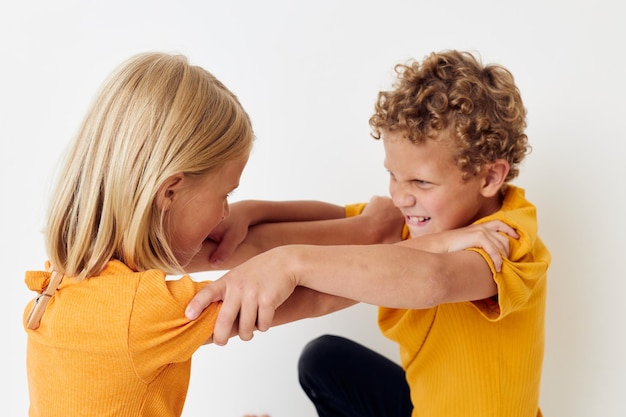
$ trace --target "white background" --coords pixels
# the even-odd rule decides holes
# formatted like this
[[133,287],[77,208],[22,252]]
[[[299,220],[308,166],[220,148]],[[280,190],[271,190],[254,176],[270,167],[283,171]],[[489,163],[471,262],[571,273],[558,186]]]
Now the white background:
[[[387,177],[383,168],[381,144],[369,137],[368,121],[377,91],[390,86],[393,65],[412,57],[420,59],[432,51],[453,48],[478,52],[485,62],[500,62],[513,72],[528,110],[528,133],[533,149],[517,182],[539,209],[540,233],[554,256],[549,275],[546,352],[541,395],[543,413],[549,417],[626,416],[626,354],[626,275],[623,268],[626,207],[624,203],[625,38],[622,6],[613,1],[398,1],[177,1],[1,1],[0,6],[0,181],[0,254],[4,287],[1,308],[3,328],[2,416],[26,416],[28,403],[24,361],[25,337],[20,318],[25,304],[32,296],[23,283],[24,270],[41,268],[45,257],[40,230],[51,181],[59,156],[77,128],[91,98],[106,75],[123,60],[136,53],[151,50],[184,53],[193,62],[210,70],[237,94],[251,116],[258,139],[234,200],[249,198],[326,200],[341,204],[368,200],[372,194],[387,194]],[[207,346],[195,354],[185,416],[240,416],[247,412],[268,412],[274,417],[313,417],[316,413],[297,383],[296,360],[303,345],[314,336],[328,332],[343,334],[397,359],[396,347],[377,333],[375,307],[364,305],[324,318],[289,324],[256,336],[249,344],[234,339],[225,347]]]

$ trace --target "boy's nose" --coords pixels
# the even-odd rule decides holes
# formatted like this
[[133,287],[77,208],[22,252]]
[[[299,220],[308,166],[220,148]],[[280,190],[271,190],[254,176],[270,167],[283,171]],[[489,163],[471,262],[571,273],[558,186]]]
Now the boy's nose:
[[416,201],[413,195],[404,187],[398,185],[392,194],[392,200],[394,204],[399,208],[406,207],[410,207],[414,205]]

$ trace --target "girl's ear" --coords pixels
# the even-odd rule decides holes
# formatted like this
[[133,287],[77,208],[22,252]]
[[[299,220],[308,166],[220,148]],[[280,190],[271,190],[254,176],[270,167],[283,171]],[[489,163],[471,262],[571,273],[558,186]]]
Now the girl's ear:
[[503,159],[499,159],[492,163],[488,164],[483,168],[485,169],[483,181],[482,194],[485,197],[491,197],[497,194],[504,184],[510,169],[509,163]]
[[158,209],[165,212],[170,208],[173,202],[178,196],[182,187],[185,177],[183,173],[178,173],[168,177],[159,187],[155,199],[156,204]]

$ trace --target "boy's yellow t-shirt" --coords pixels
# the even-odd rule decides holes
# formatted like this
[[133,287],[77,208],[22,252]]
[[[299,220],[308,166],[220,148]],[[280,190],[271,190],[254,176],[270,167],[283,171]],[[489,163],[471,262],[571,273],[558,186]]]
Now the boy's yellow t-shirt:
[[[379,327],[385,336],[399,344],[400,358],[410,388],[414,416],[447,417],[455,416],[472,417],[498,416],[505,417],[534,417],[542,415],[539,406],[540,383],[543,359],[547,269],[551,260],[550,253],[539,237],[535,206],[526,200],[523,188],[508,185],[503,205],[499,211],[476,222],[481,223],[498,219],[516,229],[520,236],[518,240],[510,238],[510,254],[504,261],[501,272],[496,272],[488,255],[480,249],[471,249],[481,254],[489,264],[498,288],[497,296],[487,300],[446,304],[422,310],[379,308]],[[363,204],[346,207],[346,215],[356,215],[363,209]]]
[[[119,261],[111,261],[100,276],[79,281],[65,276],[48,304],[37,330],[26,329],[26,318],[32,307],[32,300],[24,311],[24,325],[28,334],[27,347],[27,369],[30,400],[29,417],[116,416],[181,416],[188,388],[192,355],[212,334],[220,304],[211,304],[197,320],[189,321],[183,313],[190,299],[208,282],[195,282],[188,276],[169,281],[162,271],[135,272]],[[29,288],[40,293],[47,286],[51,273],[42,271],[28,271],[25,277]]]

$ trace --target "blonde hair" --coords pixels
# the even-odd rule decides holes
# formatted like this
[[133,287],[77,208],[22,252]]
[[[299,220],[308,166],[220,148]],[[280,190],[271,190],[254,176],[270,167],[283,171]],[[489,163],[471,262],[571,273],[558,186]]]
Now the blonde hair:
[[511,167],[505,181],[513,180],[519,174],[519,165],[531,149],[525,132],[526,124],[526,111],[512,74],[505,68],[496,64],[484,65],[469,52],[450,50],[430,54],[420,63],[413,60],[395,67],[397,78],[394,91],[383,91],[379,93],[374,113],[369,122],[373,130],[372,136],[379,140],[384,131],[403,133],[409,141],[419,144],[427,139],[448,138],[456,156],[456,164],[463,171],[466,178],[477,174],[483,165],[504,158]]
[[220,168],[227,162],[249,155],[254,136],[250,120],[235,95],[210,73],[199,67],[190,65],[184,56],[159,53],[144,53],[129,59],[109,76],[91,106],[69,150],[50,204],[45,232],[48,255],[53,268],[69,276],[85,278],[97,275],[111,259],[118,259],[134,270],[160,269],[170,273],[180,273],[181,269],[173,254],[163,227],[164,217],[155,204],[156,193],[163,181],[176,173],[199,176]]

